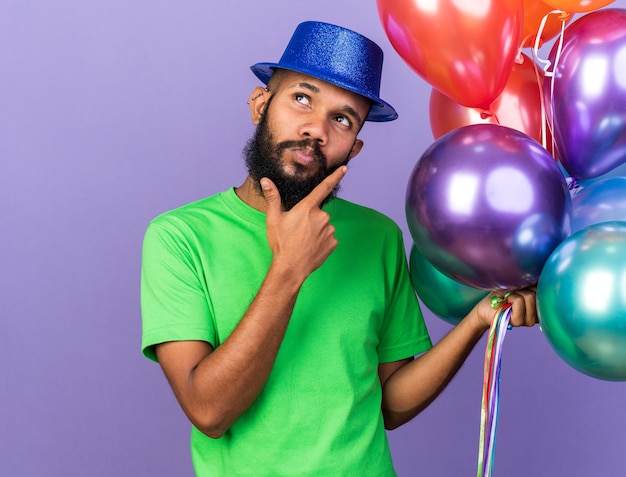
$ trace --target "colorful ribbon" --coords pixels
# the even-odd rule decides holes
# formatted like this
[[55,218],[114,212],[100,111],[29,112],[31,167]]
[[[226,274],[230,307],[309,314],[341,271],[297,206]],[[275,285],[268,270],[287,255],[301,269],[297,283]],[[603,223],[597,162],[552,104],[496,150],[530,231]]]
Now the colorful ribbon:
[[493,296],[491,305],[495,308],[499,307],[492,324],[489,333],[485,357],[481,418],[478,464],[477,477],[490,477],[494,465],[496,434],[499,405],[499,393],[502,347],[511,316],[511,305],[503,300]]

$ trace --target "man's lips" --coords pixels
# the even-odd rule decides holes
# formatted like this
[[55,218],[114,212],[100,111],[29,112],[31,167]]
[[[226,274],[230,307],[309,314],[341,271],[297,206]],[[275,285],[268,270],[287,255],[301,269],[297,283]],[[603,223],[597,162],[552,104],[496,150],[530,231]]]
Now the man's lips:
[[303,165],[309,165],[317,161],[316,157],[313,150],[309,148],[296,148],[291,150],[296,158],[296,162]]

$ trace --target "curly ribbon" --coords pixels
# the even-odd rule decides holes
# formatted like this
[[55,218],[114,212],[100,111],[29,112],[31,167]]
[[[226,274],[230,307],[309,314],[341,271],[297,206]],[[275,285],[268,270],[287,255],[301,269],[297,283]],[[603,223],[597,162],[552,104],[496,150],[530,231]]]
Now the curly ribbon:
[[[554,84],[554,75],[561,55],[564,38],[566,23],[571,14],[567,12],[559,10],[552,10],[543,17],[532,49],[532,55],[535,62],[536,75],[538,81],[540,97],[542,124],[542,146],[547,149],[547,117],[544,93],[541,80],[537,71],[538,64],[541,64],[544,72],[544,76],[551,78],[550,87],[550,95],[553,96]],[[551,65],[550,61],[539,56],[541,36],[548,18],[551,15],[557,15],[561,22],[561,31],[558,37],[557,48],[555,56],[555,64]],[[552,135],[552,151],[556,150],[554,135]],[[553,111],[548,118],[553,122]],[[550,129],[554,132],[553,124],[549,124]],[[552,101],[550,101],[550,107],[552,111]]]
[[499,393],[502,347],[506,331],[510,329],[509,322],[511,315],[511,305],[506,300],[507,294],[504,299],[496,297],[491,298],[491,308],[499,308],[490,329],[487,344],[485,358],[481,415],[477,477],[491,477],[495,456],[495,446],[499,404]]

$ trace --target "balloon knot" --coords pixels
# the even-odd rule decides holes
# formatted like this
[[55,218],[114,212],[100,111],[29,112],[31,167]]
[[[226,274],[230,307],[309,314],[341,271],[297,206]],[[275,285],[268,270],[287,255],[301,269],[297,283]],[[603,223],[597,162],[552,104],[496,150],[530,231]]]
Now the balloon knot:
[[503,298],[497,297],[499,296],[493,295],[490,299],[490,304],[492,308],[492,309],[496,309],[500,308],[504,309],[512,305],[506,301],[511,292],[506,292]]
[[567,177],[566,180],[567,185],[569,190],[571,191],[580,187],[579,183],[577,181],[574,177]]
[[558,19],[562,21],[566,21],[569,20],[572,14],[569,12],[563,11],[559,11],[558,14]]

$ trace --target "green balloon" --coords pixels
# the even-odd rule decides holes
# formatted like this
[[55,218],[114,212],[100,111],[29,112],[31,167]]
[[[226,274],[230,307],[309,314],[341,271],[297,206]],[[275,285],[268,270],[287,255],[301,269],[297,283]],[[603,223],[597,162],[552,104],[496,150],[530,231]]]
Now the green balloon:
[[537,294],[537,304],[541,328],[550,345],[565,362],[578,371],[595,378],[610,381],[626,381],[626,221],[611,221],[593,225],[578,231],[563,241],[553,252],[545,264],[538,281]]
[[484,290],[471,287],[454,280],[441,272],[422,255],[414,244],[410,254],[410,273],[413,286],[417,294],[426,307],[437,316],[447,322],[454,325],[458,324],[488,292]]

